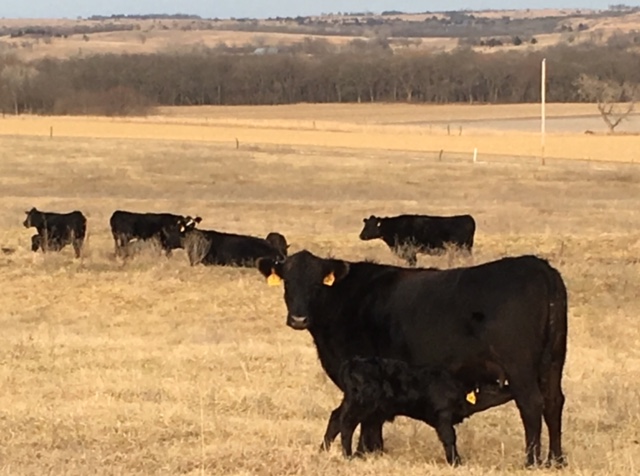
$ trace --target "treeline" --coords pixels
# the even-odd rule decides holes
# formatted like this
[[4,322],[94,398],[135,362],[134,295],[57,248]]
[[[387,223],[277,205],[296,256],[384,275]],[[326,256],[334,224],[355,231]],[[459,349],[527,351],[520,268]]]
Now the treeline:
[[501,52],[483,54],[464,49],[436,55],[422,52],[395,54],[384,48],[325,55],[281,54],[267,55],[227,55],[205,50],[188,54],[120,55],[103,55],[63,60],[47,59],[28,64],[6,57],[0,60],[0,106],[5,113],[75,114],[105,114],[110,115],[143,114],[156,105],[199,105],[270,104],[350,102],[491,103],[518,103],[539,101],[541,58],[546,56],[548,76],[547,100],[554,102],[581,101],[576,82],[581,74],[640,85],[640,53],[609,47],[560,46],[541,52]]

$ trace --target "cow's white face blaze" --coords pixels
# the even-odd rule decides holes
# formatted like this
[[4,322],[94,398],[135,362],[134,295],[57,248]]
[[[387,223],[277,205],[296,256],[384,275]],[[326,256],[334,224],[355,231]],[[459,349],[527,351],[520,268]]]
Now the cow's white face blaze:
[[262,259],[258,261],[258,267],[260,271],[266,278],[269,285],[275,285],[284,284],[284,297],[287,308],[287,325],[296,330],[303,330],[318,323],[313,320],[317,317],[314,308],[322,304],[323,300],[327,298],[327,294],[335,286],[348,274],[349,268],[348,263],[339,260],[319,258],[305,250],[295,254],[283,261],[276,261],[269,259]]

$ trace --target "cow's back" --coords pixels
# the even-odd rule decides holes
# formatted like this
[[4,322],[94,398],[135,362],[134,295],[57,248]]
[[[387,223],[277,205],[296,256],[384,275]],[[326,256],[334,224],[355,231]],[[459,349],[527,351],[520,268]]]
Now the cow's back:
[[[453,361],[473,360],[475,356],[485,355],[490,346],[493,352],[516,359],[523,348],[539,357],[543,354],[550,315],[550,311],[555,305],[557,297],[549,283],[557,281],[559,274],[544,261],[534,257],[508,258],[479,266],[423,274],[419,278],[399,284],[390,304],[393,308],[392,319],[397,320],[401,329],[401,344],[405,344],[413,363],[421,365],[441,364]],[[557,317],[561,321],[566,322],[566,311],[563,317]]]
[[279,257],[280,253],[269,243],[264,239],[252,236],[231,234],[212,231],[208,231],[206,236],[210,243],[209,251],[204,261],[212,264],[229,265],[238,265],[253,264],[257,259],[266,257],[275,258]]

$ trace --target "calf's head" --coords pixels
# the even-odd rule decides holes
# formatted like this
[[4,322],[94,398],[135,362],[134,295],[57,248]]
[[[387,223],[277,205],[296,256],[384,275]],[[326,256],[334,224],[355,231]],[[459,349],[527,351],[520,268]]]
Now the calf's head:
[[364,226],[359,236],[360,240],[370,240],[375,239],[383,237],[382,236],[380,228],[381,224],[381,218],[372,215],[368,218],[363,218]]
[[284,297],[287,308],[287,325],[297,330],[303,330],[317,324],[314,319],[318,319],[317,306],[322,306],[324,300],[328,299],[333,287],[338,286],[340,282],[349,272],[349,263],[340,260],[320,258],[307,251],[303,250],[282,261],[265,258],[258,260],[257,266],[259,270],[266,278],[269,285],[278,285],[284,282]]
[[27,215],[25,220],[22,225],[27,228],[40,226],[43,220],[41,212],[39,212],[35,207],[30,210],[25,212],[26,216]]
[[287,254],[289,246],[287,242],[285,237],[281,234],[276,232],[271,232],[266,236],[265,240],[278,252],[279,252],[283,259],[287,257]]

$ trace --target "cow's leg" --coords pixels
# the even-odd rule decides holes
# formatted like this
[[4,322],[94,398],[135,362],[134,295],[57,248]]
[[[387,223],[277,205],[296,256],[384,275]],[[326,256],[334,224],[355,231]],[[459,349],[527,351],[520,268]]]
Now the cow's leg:
[[561,388],[562,368],[562,363],[554,363],[550,367],[547,380],[543,380],[544,384],[543,392],[544,404],[543,416],[549,433],[549,452],[547,464],[552,465],[562,466],[566,465],[566,461],[562,451],[561,439],[562,427],[562,415],[565,398]]
[[72,244],[75,254],[76,259],[79,259],[81,256],[82,246],[83,248],[84,237],[82,238],[76,238],[74,235],[72,238]]
[[443,446],[447,462],[452,466],[456,466],[460,464],[461,460],[456,447],[456,433],[452,423],[453,417],[451,412],[440,412],[436,429],[437,434]]
[[320,449],[325,451],[329,449],[332,443],[340,432],[340,417],[343,407],[343,403],[341,403],[340,406],[333,410],[331,413],[325,434]]
[[[533,466],[540,463],[540,450],[543,404],[543,397],[537,382],[519,382],[510,378],[509,383],[514,394],[514,398],[519,411],[524,426],[526,447],[526,466]],[[535,373],[527,373],[524,375],[535,375]]]
[[358,453],[375,452],[384,450],[383,445],[383,435],[382,430],[384,422],[384,419],[374,418],[362,421],[360,435],[357,448]]
[[113,234],[114,241],[115,247],[115,256],[116,258],[120,257],[125,258],[127,255],[127,249],[129,241],[129,237],[125,234]]

